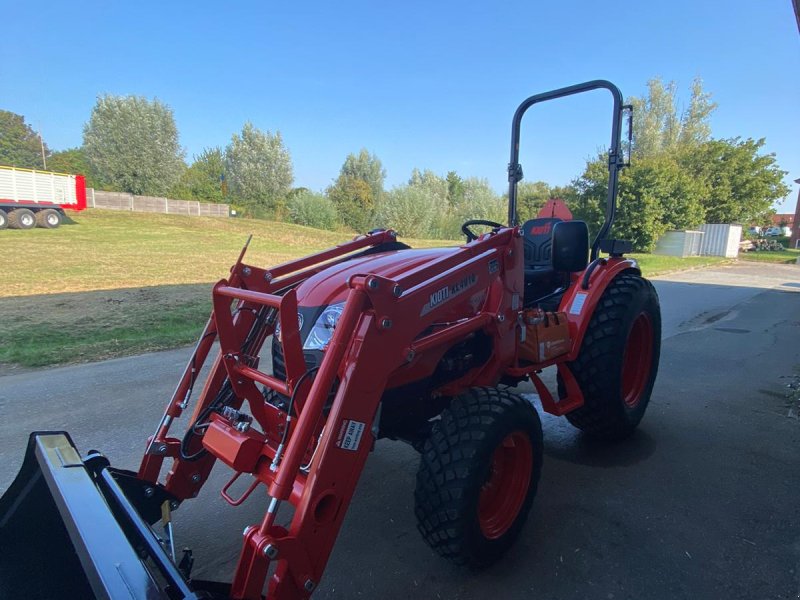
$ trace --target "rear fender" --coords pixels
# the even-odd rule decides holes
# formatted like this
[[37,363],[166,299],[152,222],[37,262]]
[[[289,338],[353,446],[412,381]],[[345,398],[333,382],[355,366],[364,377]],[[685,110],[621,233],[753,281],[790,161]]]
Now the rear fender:
[[623,273],[630,272],[641,275],[641,271],[636,260],[629,258],[600,258],[595,261],[583,272],[573,275],[573,284],[563,296],[559,309],[567,314],[570,336],[572,340],[571,351],[566,357],[566,361],[573,361],[577,359],[589,323],[596,307],[603,293],[614,278]]

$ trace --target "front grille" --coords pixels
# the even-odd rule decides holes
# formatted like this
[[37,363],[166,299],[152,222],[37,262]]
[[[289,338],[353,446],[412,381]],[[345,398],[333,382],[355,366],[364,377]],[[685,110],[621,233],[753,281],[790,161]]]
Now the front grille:
[[272,356],[273,374],[277,379],[286,380],[286,370],[284,357],[282,353],[282,345],[275,339],[273,339],[272,348]]
[[[273,340],[272,349],[272,353],[273,375],[277,378],[286,381],[286,367],[281,345],[277,340]],[[272,391],[265,387],[263,391],[266,400],[282,410],[286,410],[286,402],[288,398],[281,394]],[[308,351],[303,353],[306,365],[306,369],[309,369],[320,366],[324,354],[320,351]],[[335,379],[323,410],[325,414],[329,411],[339,385],[339,379]]]
[[[273,374],[277,379],[286,380],[286,366],[281,344],[273,337],[272,348],[272,356]],[[306,369],[317,367],[321,364],[322,356],[322,352],[312,351],[308,351],[303,353],[306,365]]]

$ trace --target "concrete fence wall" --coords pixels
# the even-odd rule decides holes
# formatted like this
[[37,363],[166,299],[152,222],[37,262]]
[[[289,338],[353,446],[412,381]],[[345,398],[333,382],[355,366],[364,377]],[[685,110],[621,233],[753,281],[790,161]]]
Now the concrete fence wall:
[[229,204],[201,203],[197,201],[178,200],[161,197],[139,196],[127,193],[103,191],[90,188],[87,192],[87,206],[91,208],[99,208],[140,212],[150,212],[168,214],[178,214],[194,216],[204,216],[229,217]]

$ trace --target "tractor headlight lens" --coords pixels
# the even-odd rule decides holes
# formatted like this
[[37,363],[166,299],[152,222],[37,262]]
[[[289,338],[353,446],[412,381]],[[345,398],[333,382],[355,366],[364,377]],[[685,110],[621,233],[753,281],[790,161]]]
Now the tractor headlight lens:
[[[280,321],[278,318],[276,325],[274,334],[278,342],[282,342]],[[297,316],[298,318],[298,326],[301,331],[303,326],[304,320],[303,313],[298,312]]]
[[337,323],[343,311],[344,302],[331,305],[324,309],[312,327],[303,345],[303,350],[322,350],[330,341]]

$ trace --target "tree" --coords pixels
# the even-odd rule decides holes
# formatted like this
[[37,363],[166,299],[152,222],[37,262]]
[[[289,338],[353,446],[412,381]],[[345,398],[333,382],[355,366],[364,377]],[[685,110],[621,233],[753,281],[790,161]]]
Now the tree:
[[657,198],[661,206],[661,222],[666,230],[676,230],[694,228],[702,224],[706,218],[706,209],[703,203],[703,198],[709,192],[703,183],[685,171],[676,156],[661,155],[641,160],[638,167],[622,174],[620,188],[625,193],[645,194],[645,189]]
[[[32,169],[43,169],[42,152],[42,143],[38,134],[25,121],[24,116],[0,109],[0,164]],[[48,147],[44,145],[45,157],[49,154]]]
[[[638,251],[650,251],[658,237],[667,230],[691,228],[703,223],[755,223],[765,219],[772,203],[788,194],[789,190],[781,180],[786,173],[777,166],[774,154],[758,154],[765,140],[710,140],[699,145],[639,158],[619,177],[618,210],[613,233],[615,237],[631,240]],[[594,234],[603,221],[608,181],[607,158],[603,155],[588,163],[584,172],[574,183],[578,197],[569,204],[575,217],[586,221]]]
[[179,181],[170,193],[170,196],[181,199],[220,203],[225,202],[225,160],[222,149],[215,147],[202,150],[200,155],[194,157],[194,161],[190,167],[183,172]]
[[84,128],[84,151],[93,170],[102,182],[118,190],[136,194],[163,195],[175,185],[185,168],[172,108],[156,100],[150,101],[144,97],[103,95],[98,97],[89,121]]
[[[665,84],[657,79],[648,82],[649,92],[646,99],[633,98],[636,134],[633,165],[619,174],[618,209],[613,236],[632,241],[636,250],[651,251],[659,236],[669,229],[686,229],[705,223],[761,223],[770,212],[770,204],[790,192],[781,179],[787,174],[778,167],[774,154],[760,154],[765,140],[712,139],[709,118],[716,106],[703,90],[700,79],[694,80],[689,107],[678,116],[675,98],[675,83]],[[588,162],[583,174],[573,182],[574,193],[568,203],[575,217],[586,221],[595,235],[603,221],[609,176],[606,152]]]
[[377,156],[362,148],[358,154],[349,154],[346,158],[340,170],[340,177],[355,179],[359,179],[366,182],[370,187],[373,199],[377,202],[381,197],[384,190],[383,186],[386,175],[386,172]]
[[684,171],[674,157],[662,154],[657,156],[641,159],[637,168],[622,172],[619,184],[619,209],[613,232],[615,237],[630,240],[638,251],[651,251],[659,237],[668,230],[694,228],[705,221],[705,210],[702,204],[702,198],[706,190],[702,183]]
[[550,185],[543,181],[537,181],[533,182],[520,182],[517,187],[517,213],[521,222],[534,218],[547,201],[552,197]]
[[485,178],[470,177],[463,181],[464,189],[464,199],[452,208],[453,215],[459,223],[460,232],[460,224],[467,220],[474,219],[483,219],[503,223],[507,222],[507,206],[502,197],[497,195]]
[[93,176],[93,171],[84,151],[80,148],[72,148],[61,151],[55,152],[47,159],[48,170],[58,172],[72,174],[80,174],[85,176],[86,185],[89,187],[98,187],[97,179]]
[[522,182],[517,185],[517,215],[521,222],[535,218],[549,199],[558,199],[562,200],[569,205],[574,205],[577,198],[577,192],[573,185],[557,186],[553,186],[543,181],[537,181],[533,182]]
[[252,123],[246,122],[240,135],[234,134],[225,152],[226,169],[231,194],[245,204],[266,209],[273,212],[281,206],[290,190],[293,182],[293,169],[290,154],[284,145],[280,132],[273,134],[268,131],[264,132],[255,127]]
[[773,202],[787,195],[790,190],[782,181],[786,173],[777,166],[775,154],[759,154],[765,142],[763,138],[758,140],[734,138],[707,141],[679,158],[688,175],[700,181],[706,187],[702,202],[706,215],[706,223],[741,223],[746,224],[764,219]]
[[372,220],[375,207],[375,201],[372,194],[372,190],[367,182],[361,179],[340,175],[334,184],[326,190],[326,194],[334,205],[342,222],[356,231],[363,232],[367,230]]
[[[662,153],[639,159],[634,165],[620,174],[618,193],[618,210],[613,230],[614,237],[631,241],[637,251],[651,251],[659,237],[667,230],[694,227],[704,222],[705,212],[702,202],[706,189],[702,182],[685,171],[675,156],[667,153]],[[583,175],[574,182],[578,197],[569,203],[576,218],[586,221],[594,237],[604,220],[607,195],[608,176],[607,157],[602,155],[588,163]]]
[[567,204],[574,201],[577,197],[577,192],[573,184],[572,183],[565,185],[550,186],[550,198],[563,200]]
[[[648,98],[634,98],[635,138],[633,165],[621,173],[619,180],[618,211],[613,234],[617,237],[631,240],[637,250],[650,251],[659,236],[668,229],[686,229],[705,222],[726,223],[749,223],[764,218],[774,201],[786,195],[789,191],[782,181],[785,172],[778,168],[773,154],[758,154],[765,140],[712,140],[709,119],[716,106],[698,78],[693,83],[690,105],[678,115],[676,101],[676,85],[655,79],[648,82]],[[603,220],[608,180],[607,156],[603,154],[587,163],[584,173],[573,183],[578,196],[571,203],[575,216],[587,221],[595,233]]]
[[586,222],[589,228],[590,236],[594,237],[599,230],[604,220],[609,176],[607,158],[607,154],[603,153],[598,157],[588,161],[583,174],[574,180],[572,184],[576,192],[575,197],[566,203],[576,219]]
[[711,99],[711,95],[703,91],[702,80],[697,78],[693,81],[691,97],[688,108],[679,113],[676,97],[677,89],[675,82],[664,83],[659,77],[648,81],[648,95],[642,98],[634,97],[628,101],[633,105],[634,127],[634,137],[633,152],[636,157],[651,156],[660,152],[676,150],[687,145],[696,145],[709,139],[711,132],[709,121],[711,115],[717,106]]
[[447,195],[448,201],[450,205],[455,205],[462,201],[464,196],[464,187],[462,178],[454,171],[449,171],[446,176],[447,186],[448,186]]
[[[430,197],[439,206],[441,211],[447,207],[449,200],[449,186],[447,180],[440,177],[430,170],[426,168],[424,171],[414,168],[408,182],[408,186],[428,190]],[[463,197],[463,181],[462,183],[462,199]]]
[[683,114],[681,121],[681,130],[679,136],[679,143],[683,145],[697,145],[710,139],[711,131],[709,120],[712,114],[718,105],[711,100],[711,94],[703,91],[701,78],[696,78],[693,82],[689,108]]

